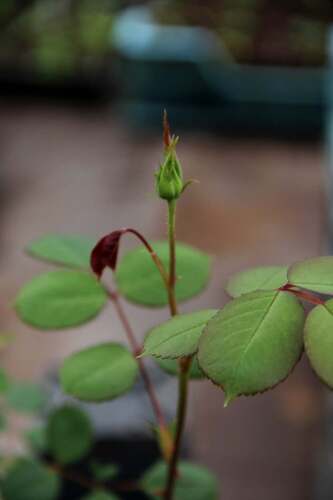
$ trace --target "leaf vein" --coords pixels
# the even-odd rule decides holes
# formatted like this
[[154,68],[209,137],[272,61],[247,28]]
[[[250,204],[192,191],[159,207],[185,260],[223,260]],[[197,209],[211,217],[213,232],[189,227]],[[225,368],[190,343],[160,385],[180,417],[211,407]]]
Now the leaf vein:
[[279,294],[277,292],[272,299],[263,316],[260,320],[248,342],[248,343],[240,357],[239,361],[235,367],[232,379],[232,381],[231,385],[234,384],[237,374],[239,368],[250,347],[254,340],[258,331],[267,317],[273,305]]

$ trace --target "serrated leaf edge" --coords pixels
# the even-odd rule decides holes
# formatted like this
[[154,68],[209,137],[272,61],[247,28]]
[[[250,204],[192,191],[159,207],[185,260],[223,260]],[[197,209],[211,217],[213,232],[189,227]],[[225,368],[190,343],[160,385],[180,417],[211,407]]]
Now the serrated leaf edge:
[[[303,346],[301,350],[299,358],[295,362],[285,377],[276,383],[262,390],[257,391],[253,392],[242,392],[234,396],[228,396],[222,384],[219,384],[211,378],[203,368],[200,362],[199,356],[197,359],[199,366],[206,378],[214,384],[217,387],[223,391],[225,395],[224,407],[227,408],[233,401],[242,396],[246,397],[250,397],[255,396],[259,394],[263,394],[273,389],[284,382],[291,374],[303,356],[305,343],[303,339]],[[287,293],[290,295],[294,295],[287,291],[280,291],[280,293]],[[302,303],[298,300],[299,305],[301,306],[304,312],[304,307]],[[203,332],[200,338],[198,349],[199,352],[200,347],[200,343],[202,338]],[[211,318],[207,323],[206,327],[207,329],[208,323],[214,318]],[[303,331],[305,327],[305,320],[303,326]],[[248,292],[251,293],[256,293],[254,292]]]
[[[198,328],[202,323],[203,327],[201,333],[198,340],[197,348],[192,352],[187,352],[189,351],[183,352],[183,351],[179,354],[171,356],[171,355],[166,356],[164,355],[158,354],[152,351],[146,351],[145,348],[138,357],[152,356],[159,359],[169,359],[174,360],[178,359],[182,357],[187,357],[195,355],[198,351],[198,347],[201,336],[202,335],[207,324],[219,311],[218,309],[212,309],[211,312],[215,311],[211,318],[206,321],[194,326],[190,327],[185,330],[183,330],[172,337],[172,338],[190,331],[191,329]],[[154,331],[159,325],[147,332],[144,340],[144,344],[145,344],[147,337],[151,335],[154,335]],[[158,347],[166,342],[168,342],[171,338],[167,338],[160,343]],[[166,323],[170,321],[169,319]],[[196,311],[199,312],[201,311]]]

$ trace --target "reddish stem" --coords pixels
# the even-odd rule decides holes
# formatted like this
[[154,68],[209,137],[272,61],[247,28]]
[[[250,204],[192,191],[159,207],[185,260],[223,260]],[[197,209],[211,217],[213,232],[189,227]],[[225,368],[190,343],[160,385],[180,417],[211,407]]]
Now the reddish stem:
[[287,291],[312,304],[317,305],[324,305],[325,303],[326,302],[316,295],[310,292],[296,288],[295,287],[295,286],[291,284],[287,284],[282,287],[278,288],[282,291]]
[[132,228],[124,228],[123,232],[128,232],[134,234],[143,244],[146,248],[150,254],[160,273],[165,284],[168,289],[169,287],[169,278],[167,272],[166,272],[163,264],[151,245],[149,243],[144,237],[142,234],[141,234],[136,230]]
[[[146,388],[154,412],[158,423],[160,427],[164,429],[168,429],[167,424],[162,411],[156,395],[154,389],[154,387],[151,381],[144,364],[143,360],[139,357],[137,360],[139,367],[140,372]],[[141,348],[137,342],[134,334],[130,324],[128,320],[124,310],[119,300],[119,295],[115,292],[109,292],[109,296],[114,305],[117,312],[120,320],[124,328],[133,353],[136,358],[141,352]]]
[[173,315],[177,314],[177,307],[175,302],[174,291],[174,284],[172,284],[168,274],[165,270],[164,266],[162,262],[152,247],[142,234],[141,234],[136,230],[132,228],[124,228],[123,231],[131,233],[135,235],[143,244],[146,247],[159,271],[164,282],[165,287],[168,294],[168,301],[172,316]]

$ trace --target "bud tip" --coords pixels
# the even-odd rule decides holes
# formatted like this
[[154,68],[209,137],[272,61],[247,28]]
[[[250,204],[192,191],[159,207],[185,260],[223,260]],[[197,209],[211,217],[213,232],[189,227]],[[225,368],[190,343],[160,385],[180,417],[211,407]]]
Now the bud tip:
[[167,114],[167,112],[164,108],[163,119],[163,140],[165,148],[166,148],[170,147],[171,143],[171,138],[170,127]]

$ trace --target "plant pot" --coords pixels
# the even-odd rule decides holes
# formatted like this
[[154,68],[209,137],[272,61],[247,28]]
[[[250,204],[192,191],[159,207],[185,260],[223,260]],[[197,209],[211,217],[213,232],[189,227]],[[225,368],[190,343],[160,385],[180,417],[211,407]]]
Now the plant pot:
[[128,9],[119,16],[115,24],[113,41],[119,56],[118,77],[122,91],[118,109],[135,124],[156,126],[160,122],[161,110],[166,107],[177,125],[221,130],[228,133],[266,133],[297,137],[318,136],[322,133],[325,102],[325,69],[319,68],[266,67],[229,63],[218,37],[212,32],[203,28],[183,26],[162,26],[156,23],[150,7],[134,7]]

